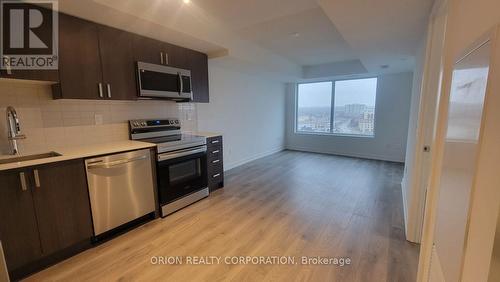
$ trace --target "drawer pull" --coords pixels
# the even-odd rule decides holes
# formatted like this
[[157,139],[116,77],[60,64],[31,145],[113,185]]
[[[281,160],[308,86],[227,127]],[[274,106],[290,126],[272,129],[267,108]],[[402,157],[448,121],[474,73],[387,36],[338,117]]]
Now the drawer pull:
[[36,168],[33,172],[34,174],[35,184],[36,188],[40,188],[41,186],[40,182],[39,173],[37,169]]
[[220,142],[219,140],[215,140],[210,142],[212,143],[210,144],[216,144]]
[[221,161],[218,159],[211,162],[214,163],[212,164],[218,163]]
[[219,173],[214,175],[213,174],[213,178],[216,178],[220,176],[222,174]]
[[212,152],[212,154],[216,154],[220,152],[220,150],[216,150]]
[[20,172],[19,176],[20,176],[21,187],[22,191],[27,191],[27,183],[26,179],[25,174],[24,172]]

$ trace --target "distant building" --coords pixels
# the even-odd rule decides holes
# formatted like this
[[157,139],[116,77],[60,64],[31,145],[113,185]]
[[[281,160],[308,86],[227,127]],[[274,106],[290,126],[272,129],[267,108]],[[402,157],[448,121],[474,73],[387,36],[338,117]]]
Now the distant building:
[[348,115],[355,116],[356,116],[360,115],[366,111],[367,107],[366,105],[362,104],[348,104],[344,106],[345,108],[344,112]]
[[367,110],[363,112],[362,117],[359,121],[359,127],[360,131],[364,134],[373,134],[374,130],[374,114],[373,110]]

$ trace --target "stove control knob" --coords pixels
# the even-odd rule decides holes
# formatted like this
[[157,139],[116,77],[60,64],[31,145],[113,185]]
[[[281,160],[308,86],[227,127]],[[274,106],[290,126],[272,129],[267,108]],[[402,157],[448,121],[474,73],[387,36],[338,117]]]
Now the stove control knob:
[[171,120],[169,122],[171,125],[175,123],[173,122],[175,121]]
[[138,122],[134,122],[133,124],[136,128],[137,127],[139,126]]
[[179,120],[175,120],[175,124],[179,124]]
[[143,126],[147,126],[146,122],[142,122],[141,125]]

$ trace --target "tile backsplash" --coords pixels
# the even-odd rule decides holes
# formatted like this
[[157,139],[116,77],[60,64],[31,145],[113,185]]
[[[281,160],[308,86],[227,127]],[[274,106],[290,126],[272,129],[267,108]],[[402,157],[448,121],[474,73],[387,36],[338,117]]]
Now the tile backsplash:
[[20,119],[22,133],[26,135],[27,139],[18,142],[21,153],[26,154],[64,147],[103,143],[112,141],[129,140],[127,121],[131,119],[154,118],[165,118],[180,117],[183,131],[193,132],[197,130],[196,113],[196,104],[184,103],[177,104],[171,101],[150,101],[146,100],[136,101],[74,100],[53,100],[50,85],[1,80],[0,85],[0,155],[9,154],[9,143],[7,139],[6,106],[14,106]]

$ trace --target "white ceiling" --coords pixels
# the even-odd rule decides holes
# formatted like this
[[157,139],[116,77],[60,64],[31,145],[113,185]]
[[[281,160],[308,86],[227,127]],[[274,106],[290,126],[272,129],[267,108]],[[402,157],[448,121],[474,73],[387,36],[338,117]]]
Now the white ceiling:
[[[305,78],[322,77],[336,75],[340,69],[352,62],[351,71],[365,73],[399,72],[413,69],[416,47],[424,32],[433,0],[230,0],[193,0],[187,5],[180,0],[59,0],[59,7],[61,11],[97,22],[131,31],[208,53],[214,63],[237,67],[245,71],[271,75],[283,80],[295,80]],[[380,65],[389,65],[389,69],[381,69]]]

